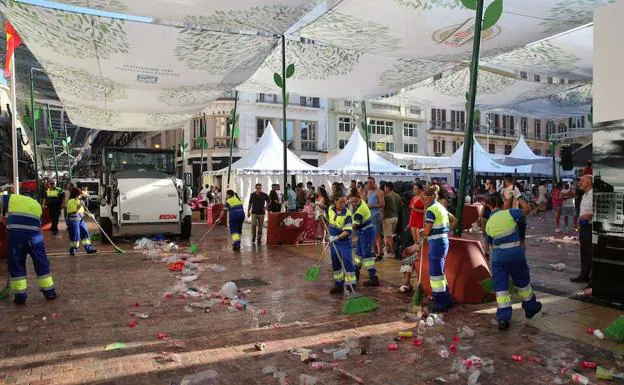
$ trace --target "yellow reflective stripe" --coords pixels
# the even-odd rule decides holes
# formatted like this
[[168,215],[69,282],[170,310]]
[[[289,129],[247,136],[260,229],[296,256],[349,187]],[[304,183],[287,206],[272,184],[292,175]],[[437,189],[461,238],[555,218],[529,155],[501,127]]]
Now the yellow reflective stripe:
[[375,266],[375,258],[366,258],[364,259],[363,260],[363,266],[368,269],[374,268]]
[[10,286],[12,291],[16,293],[19,293],[26,292],[28,284],[27,281],[26,277],[19,277],[17,278],[11,278],[10,281]]
[[54,288],[54,284],[53,279],[50,275],[49,275],[42,277],[38,277],[37,282],[40,289],[50,289]]
[[237,233],[232,233],[232,235],[231,236],[233,241],[240,241],[241,237],[241,235]]
[[533,291],[531,286],[529,285],[526,287],[522,288],[518,288],[518,293],[523,300],[524,301],[531,299],[533,296]]
[[522,244],[518,241],[514,242],[511,242],[505,243],[498,245],[492,245],[492,248],[495,249],[509,249],[517,247],[518,247]]
[[437,239],[448,238],[448,234],[446,233],[442,233],[444,234],[438,234],[427,237],[429,240],[433,240]]
[[356,255],[354,258],[354,263],[359,266],[360,265],[362,264],[362,258]]
[[74,241],[70,242],[70,247],[74,248],[78,248],[80,246],[80,242],[78,241]]
[[446,290],[446,280],[444,276],[430,276],[430,283],[432,290],[432,292],[445,292]]
[[334,280],[339,281],[345,280],[344,279],[344,273],[341,271],[334,271],[333,278],[334,276]]
[[509,292],[510,291],[501,291],[496,293],[497,308],[504,308],[511,307],[512,303],[512,298]]
[[91,240],[89,239],[84,239],[79,242],[83,245],[91,245]]
[[506,232],[504,232],[493,237],[491,237],[495,240],[498,239],[514,234],[517,230],[517,224],[516,226],[514,221],[514,227]]
[[356,282],[356,277],[355,273],[347,273],[345,279],[346,282],[348,283],[352,283],[352,284]]

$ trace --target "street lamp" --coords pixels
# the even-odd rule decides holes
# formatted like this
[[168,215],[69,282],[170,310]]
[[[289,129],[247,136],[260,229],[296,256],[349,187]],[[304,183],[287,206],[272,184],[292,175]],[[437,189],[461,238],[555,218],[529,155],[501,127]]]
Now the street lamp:
[[488,114],[487,123],[487,127],[486,125],[487,130],[486,134],[487,140],[487,148],[488,154],[490,151],[489,143],[490,139],[490,134],[494,132],[491,131],[492,120],[490,116]]

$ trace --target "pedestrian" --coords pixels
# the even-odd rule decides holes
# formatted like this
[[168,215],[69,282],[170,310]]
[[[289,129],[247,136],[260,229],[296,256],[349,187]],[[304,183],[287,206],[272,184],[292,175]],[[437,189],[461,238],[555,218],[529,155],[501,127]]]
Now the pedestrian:
[[350,183],[349,191],[351,192],[354,188],[357,189],[358,185],[356,180],[351,180]]
[[[345,283],[356,286],[356,281],[355,268],[352,255],[352,240],[351,236],[352,228],[352,214],[347,205],[347,197],[343,194],[339,192],[334,195],[333,205],[328,209],[329,231],[329,239],[333,273],[335,283],[333,288],[330,290],[330,294],[343,294]],[[339,257],[343,261],[340,263]]]
[[383,220],[383,227],[385,250],[385,255],[388,256],[394,255],[394,237],[397,227],[399,210],[401,209],[402,203],[400,196],[394,192],[394,187],[392,182],[386,182],[384,185],[384,197]]
[[437,201],[439,192],[439,186],[435,185],[425,188],[423,195],[424,204],[427,208],[425,215],[425,221],[423,234],[427,239],[429,247],[429,276],[434,302],[434,306],[432,310],[435,313],[448,311],[452,306],[452,298],[448,290],[448,285],[445,276],[445,262],[449,247],[448,233],[454,230],[456,224],[456,220],[454,216],[448,212],[444,205]]
[[504,201],[500,194],[496,193],[490,195],[485,203],[489,206],[492,211],[486,229],[488,241],[492,246],[492,277],[497,303],[496,320],[498,324],[498,329],[502,331],[509,329],[512,312],[512,299],[509,289],[509,277],[518,289],[518,293],[522,299],[522,306],[525,311],[526,318],[530,319],[540,312],[542,304],[538,302],[530,284],[530,274],[526,259],[525,252],[520,243],[520,236],[517,225],[525,220],[529,210],[528,204],[523,205],[524,209],[504,209]]
[[203,189],[200,190],[198,198],[200,206],[200,218],[202,221],[205,220],[205,212],[207,205],[208,207],[209,200],[210,186],[206,184]]
[[220,224],[223,217],[226,213],[229,213],[228,222],[230,232],[232,240],[232,245],[233,251],[240,251],[241,245],[241,241],[242,229],[245,218],[245,213],[242,202],[238,195],[232,190],[226,190],[226,200],[224,208],[216,222]]
[[285,200],[288,212],[296,212],[297,210],[296,193],[292,188],[290,184],[287,184],[285,195]]
[[315,220],[315,215],[314,194],[308,193],[306,189],[306,203],[302,211],[305,215],[304,226],[305,235],[305,239],[310,240],[316,240],[317,228],[317,224]]
[[324,187],[320,187],[317,192],[315,202],[315,209],[316,233],[316,239],[320,240],[324,239],[325,232],[326,230],[325,225],[327,218],[327,214],[330,201],[326,191]]
[[578,232],[579,228],[578,221],[580,213],[580,207],[582,199],[583,196],[585,192],[580,186],[580,182],[581,178],[577,178],[576,180],[575,187],[575,207],[574,228],[575,232]]
[[303,209],[306,203],[307,194],[305,189],[303,183],[298,183],[296,186],[296,191],[295,189],[296,197],[296,207],[297,211],[303,211]]
[[250,195],[247,215],[251,218],[251,222],[252,244],[256,243],[256,239],[259,246],[262,242],[265,213],[270,200],[269,196],[262,191],[262,185],[258,182],[255,186],[255,192]]
[[69,182],[71,183],[67,183],[66,188],[64,192],[63,199],[62,208],[67,230],[69,235],[72,236],[69,232],[69,225],[67,209],[67,204],[70,198],[71,193],[75,187],[73,183]]
[[51,222],[51,231],[52,235],[56,235],[58,232],[58,224],[60,216],[64,195],[63,189],[57,188],[54,180],[50,180],[46,192],[45,206],[48,208]]
[[315,193],[315,189],[312,182],[310,181],[309,180],[306,184],[306,189],[308,194],[313,194]]
[[555,232],[560,234],[560,222],[561,212],[563,201],[561,193],[563,186],[561,182],[557,182],[554,187],[552,191],[551,195],[553,210],[553,219],[555,223]]
[[[484,240],[484,249],[486,258],[489,262],[490,258],[490,246],[487,240],[487,236],[485,231],[488,219],[491,215],[491,210],[489,206],[484,203],[483,211],[481,218],[481,229],[483,234]],[[486,190],[484,196],[484,200],[488,198],[492,194],[496,193],[496,184],[494,180],[488,179],[485,184]]]
[[278,184],[273,184],[272,187],[271,191],[269,194],[270,203],[269,204],[269,211],[272,212],[281,212],[282,205],[281,202],[279,194],[280,189],[280,185]]
[[371,212],[371,221],[375,229],[375,244],[374,253],[376,257],[376,261],[382,261],[382,233],[381,235],[382,227],[382,212],[385,203],[383,191],[376,186],[375,177],[368,177],[368,186],[366,200],[368,206]]
[[369,279],[364,284],[364,286],[379,286],[379,280],[376,273],[375,262],[375,258],[373,254],[373,246],[375,239],[375,232],[374,227],[371,221],[371,212],[366,203],[361,199],[357,188],[353,188],[350,193],[349,198],[351,207],[351,211],[353,215],[353,227],[357,236],[357,244],[355,261],[355,267],[356,281],[360,281],[360,270],[362,266],[367,270]]
[[26,263],[27,253],[31,256],[37,276],[38,286],[46,299],[53,300],[57,297],[50,269],[50,264],[45,249],[44,240],[41,230],[41,222],[42,206],[32,198],[17,194],[7,193],[2,196],[2,211],[8,215],[6,226],[7,230],[7,260],[10,279],[10,287],[14,297],[14,304],[19,305],[24,305],[27,298],[27,276]]
[[82,192],[79,188],[74,188],[71,193],[70,198],[67,203],[68,225],[68,229],[70,236],[70,244],[69,253],[72,257],[76,255],[81,245],[84,247],[87,254],[94,254],[98,252],[92,245],[89,233],[85,222],[84,221],[84,204],[80,199]]
[[583,283],[589,282],[591,278],[592,264],[592,231],[593,209],[593,175],[583,175],[580,181],[580,188],[585,192],[581,201],[579,215],[579,235],[581,266],[581,271],[579,276],[571,279],[572,282]]
[[425,209],[424,204],[422,199],[422,195],[424,188],[422,182],[416,182],[413,186],[413,195],[410,202],[409,206],[410,210],[410,214],[408,226],[412,235],[412,238],[416,244],[421,242],[420,233],[424,225],[424,215]]
[[538,189],[538,201],[540,208],[540,212],[545,213],[547,212],[548,207],[548,201],[547,192],[546,181],[542,181]]
[[214,189],[214,199],[215,203],[219,203],[222,202],[222,197],[221,188],[220,188],[217,186],[215,186]]
[[570,186],[569,182],[565,182],[561,191],[562,202],[561,215],[564,219],[565,229],[566,234],[570,229],[569,225],[571,224],[575,217],[575,197],[576,193]]

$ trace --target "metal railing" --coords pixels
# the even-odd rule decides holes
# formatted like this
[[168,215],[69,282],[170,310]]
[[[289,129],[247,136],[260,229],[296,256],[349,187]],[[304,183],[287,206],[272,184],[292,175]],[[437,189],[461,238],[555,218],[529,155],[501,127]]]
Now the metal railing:
[[[512,138],[518,138],[520,134],[520,130],[515,128],[510,128],[490,127],[488,130],[488,127],[484,125],[474,125],[474,131],[475,135],[479,135]],[[440,131],[461,133],[465,132],[466,125],[463,123],[437,121],[429,121],[429,131]],[[529,132],[527,135],[524,135],[526,139],[531,140],[547,141],[548,139],[546,133],[542,132],[539,136],[534,133]]]

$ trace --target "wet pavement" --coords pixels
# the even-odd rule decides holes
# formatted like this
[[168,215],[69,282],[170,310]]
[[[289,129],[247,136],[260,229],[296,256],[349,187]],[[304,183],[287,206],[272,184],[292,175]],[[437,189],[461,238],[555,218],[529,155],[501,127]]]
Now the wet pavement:
[[[301,357],[288,352],[292,348],[310,348],[320,361],[333,362],[333,357],[322,349],[339,347],[347,336],[359,336],[358,348],[366,348],[366,356],[352,348],[347,360],[337,362],[338,367],[362,379],[364,384],[385,385],[408,385],[442,383],[467,384],[470,372],[452,375],[453,360],[475,355],[493,362],[494,372],[480,368],[479,384],[553,384],[568,380],[559,374],[562,367],[573,366],[575,359],[593,361],[605,367],[624,371],[624,346],[586,334],[586,327],[604,328],[620,315],[621,311],[571,299],[565,294],[577,291],[582,286],[568,282],[579,270],[578,243],[553,232],[551,221],[532,218],[527,236],[529,244],[528,258],[532,269],[533,282],[544,305],[544,313],[530,321],[524,320],[520,310],[515,312],[511,330],[500,334],[492,323],[495,303],[458,306],[443,318],[446,324],[426,328],[425,343],[417,347],[408,339],[397,342],[398,351],[387,350],[400,331],[415,331],[416,323],[403,319],[411,298],[396,293],[401,280],[398,260],[385,260],[380,264],[381,288],[361,288],[360,293],[373,299],[381,306],[373,313],[348,316],[341,314],[344,298],[327,294],[332,283],[329,261],[322,264],[320,280],[312,284],[302,278],[322,251],[320,246],[271,247],[250,245],[248,227],[244,228],[242,253],[232,253],[225,228],[219,227],[206,238],[198,252],[206,258],[200,265],[199,279],[188,285],[216,293],[226,281],[237,281],[248,302],[256,309],[266,309],[266,314],[258,316],[258,329],[251,310],[230,311],[228,304],[215,304],[208,312],[188,305],[202,301],[197,298],[164,297],[178,281],[166,264],[136,250],[128,242],[119,242],[126,254],[115,253],[110,246],[99,246],[100,254],[93,256],[83,254],[73,257],[67,256],[67,234],[62,230],[56,238],[45,234],[59,297],[55,302],[46,302],[36,289],[33,268],[29,266],[29,299],[26,307],[17,308],[7,301],[0,302],[0,384],[178,384],[185,375],[211,369],[217,371],[219,384],[299,384],[301,374],[318,377],[318,384],[356,384],[335,370],[318,370],[301,361]],[[468,325],[477,333],[474,337],[461,339],[456,345],[457,351],[445,359],[438,354],[441,345],[449,346],[462,325]],[[263,372],[266,366],[274,366],[286,374],[285,381]],[[594,371],[574,366],[575,370],[595,381]],[[198,239],[209,226],[195,225],[193,239]],[[553,270],[549,264],[566,263],[567,269],[561,272]],[[266,343],[266,350],[259,351],[253,347],[256,342]],[[118,350],[107,350],[105,346],[121,341]],[[227,269],[220,272],[208,268],[213,263]],[[133,312],[149,314],[147,319],[138,318]],[[512,355],[522,355],[523,362],[513,361]],[[6,280],[6,268],[1,268],[0,279]],[[167,340],[157,338],[162,331],[168,335]],[[466,237],[480,237],[469,232]],[[179,242],[182,249],[189,245]]]

